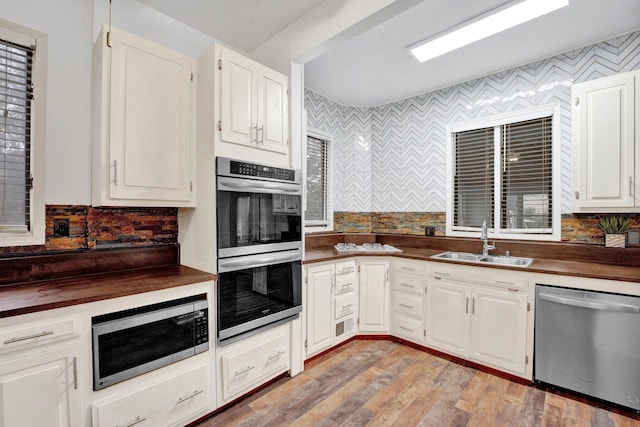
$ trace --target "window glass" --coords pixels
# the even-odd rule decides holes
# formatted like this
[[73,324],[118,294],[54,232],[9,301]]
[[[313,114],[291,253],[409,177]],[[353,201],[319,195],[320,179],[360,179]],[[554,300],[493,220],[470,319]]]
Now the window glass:
[[331,208],[330,173],[330,142],[328,138],[323,138],[309,135],[307,139],[306,192],[305,226],[311,229],[311,231],[318,230],[330,229],[332,225],[332,219],[333,213]]
[[559,211],[556,205],[554,180],[560,177],[554,170],[558,163],[554,156],[553,142],[555,110],[514,116],[512,121],[508,116],[484,121],[491,126],[482,126],[482,121],[460,125],[457,132],[453,126],[449,138],[449,148],[452,154],[448,168],[451,174],[451,184],[448,189],[450,206],[447,216],[447,234],[463,236],[480,231],[485,220],[493,237],[517,238],[521,235],[525,238],[559,239]]
[[31,115],[33,48],[19,45],[0,39],[0,222],[1,230],[12,232],[26,232],[30,230],[31,216],[30,202],[31,178],[31,142]]

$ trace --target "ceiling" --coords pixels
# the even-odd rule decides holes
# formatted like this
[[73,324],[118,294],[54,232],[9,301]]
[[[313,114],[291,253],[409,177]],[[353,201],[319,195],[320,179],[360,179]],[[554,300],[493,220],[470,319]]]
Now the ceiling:
[[321,0],[174,0],[137,0],[160,12],[186,24],[195,29],[211,36],[228,45],[245,52],[250,52],[293,22],[324,1]]
[[[436,35],[504,4],[506,0],[424,0],[415,6],[341,44],[329,52],[305,64],[305,86],[344,105],[373,106],[387,103],[424,93],[532,62],[640,29],[640,0],[570,0],[570,6],[421,64],[410,55],[407,47]],[[138,0],[163,13],[173,17],[223,42],[249,53],[266,40],[322,2],[318,0],[176,0]]]

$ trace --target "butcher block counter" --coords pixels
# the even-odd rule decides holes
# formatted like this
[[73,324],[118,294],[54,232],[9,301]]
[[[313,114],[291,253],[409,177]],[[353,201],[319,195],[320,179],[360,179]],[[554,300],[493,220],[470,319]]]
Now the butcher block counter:
[[216,275],[179,265],[179,249],[176,244],[166,246],[112,250],[96,250],[81,252],[0,258],[0,318],[70,306],[109,299],[215,280]]
[[[511,256],[534,258],[534,262],[528,267],[519,267],[475,264],[470,264],[457,261],[435,259],[430,257],[445,251],[482,253],[482,242],[478,239],[431,237],[382,234],[348,233],[324,233],[315,235],[307,235],[305,239],[305,264],[328,261],[355,256],[367,256],[367,253],[339,253],[333,246],[338,243],[377,243],[388,244],[402,250],[402,253],[390,253],[381,255],[428,261],[470,265],[488,268],[508,269],[528,272],[640,283],[640,248],[607,248],[600,246],[581,244],[513,241],[496,241],[496,250],[490,252],[495,255],[504,255],[507,250]],[[381,253],[374,253],[375,257]]]

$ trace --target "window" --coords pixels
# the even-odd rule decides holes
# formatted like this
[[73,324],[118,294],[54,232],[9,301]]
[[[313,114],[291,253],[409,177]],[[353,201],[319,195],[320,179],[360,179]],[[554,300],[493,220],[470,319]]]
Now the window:
[[44,107],[44,86],[39,84],[44,78],[42,61],[36,59],[44,56],[46,38],[19,27],[0,21],[0,246],[11,246],[43,244],[44,240],[44,158],[43,136],[44,116],[41,112]]
[[316,132],[310,132],[307,138],[306,157],[307,155],[306,170],[306,193],[305,226],[309,232],[318,231],[332,230],[333,226],[333,216],[331,194],[331,146],[329,137]]
[[447,234],[454,236],[477,236],[485,220],[493,238],[523,238],[535,240],[560,240],[559,180],[559,131],[559,107],[536,110],[523,114],[512,114],[484,120],[453,125],[448,128],[448,179]]

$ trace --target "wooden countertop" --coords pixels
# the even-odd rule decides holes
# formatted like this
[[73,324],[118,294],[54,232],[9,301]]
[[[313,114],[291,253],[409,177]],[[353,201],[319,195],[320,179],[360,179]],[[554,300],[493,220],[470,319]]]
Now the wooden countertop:
[[349,253],[345,254],[339,253],[332,247],[321,247],[306,250],[304,264],[309,264],[326,261],[331,261],[356,256],[389,256],[436,262],[470,265],[486,268],[496,268],[537,273],[554,274],[579,277],[632,282],[640,283],[640,268],[588,262],[543,259],[535,258],[533,263],[527,268],[505,266],[474,264],[455,261],[434,259],[429,257],[445,251],[441,250],[406,247],[395,245],[398,249],[402,249],[403,253],[377,253],[373,254],[359,253]]
[[165,266],[86,275],[50,280],[44,280],[8,285],[0,287],[0,318],[70,306],[164,289],[198,283],[215,279],[215,275],[180,265]]

